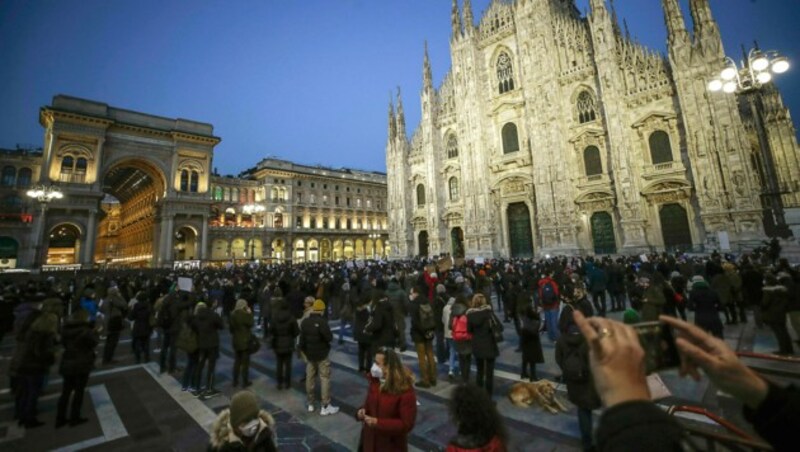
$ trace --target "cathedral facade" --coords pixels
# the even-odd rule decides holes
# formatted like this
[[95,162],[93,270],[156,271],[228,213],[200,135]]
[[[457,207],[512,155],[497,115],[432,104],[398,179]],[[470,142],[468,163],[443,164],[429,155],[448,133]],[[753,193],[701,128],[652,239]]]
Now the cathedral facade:
[[408,139],[400,91],[395,105],[390,104],[387,147],[388,209],[392,257],[449,254],[471,257],[528,257],[552,254],[627,254],[661,250],[678,251],[741,250],[760,243],[782,224],[796,228],[800,199],[800,171],[795,130],[777,89],[770,85],[753,93],[736,95],[708,92],[707,85],[725,65],[720,33],[707,0],[689,0],[693,28],[689,31],[677,0],[661,0],[668,34],[667,56],[642,47],[620,27],[614,10],[602,0],[591,0],[588,16],[582,16],[571,0],[494,0],[475,26],[470,0],[453,1],[450,45],[452,66],[438,89],[433,86],[431,63],[425,49],[420,123]]

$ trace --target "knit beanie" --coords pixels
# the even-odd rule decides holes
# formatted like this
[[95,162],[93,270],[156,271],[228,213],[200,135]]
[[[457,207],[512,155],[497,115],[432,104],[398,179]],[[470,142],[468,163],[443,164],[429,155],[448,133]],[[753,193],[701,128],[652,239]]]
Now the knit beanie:
[[637,311],[633,309],[629,308],[624,311],[623,316],[623,323],[628,325],[638,323],[640,322],[640,317]]
[[254,393],[247,391],[240,391],[233,396],[231,400],[230,411],[230,425],[235,428],[252,420],[258,417],[259,411],[258,400]]
[[313,304],[312,306],[312,310],[316,312],[324,312],[326,307],[324,302],[320,299],[316,299]]

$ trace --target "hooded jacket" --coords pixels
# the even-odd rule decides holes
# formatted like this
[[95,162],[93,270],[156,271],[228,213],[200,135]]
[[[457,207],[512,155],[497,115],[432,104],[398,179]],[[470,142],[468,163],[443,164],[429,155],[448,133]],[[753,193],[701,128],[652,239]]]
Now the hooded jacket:
[[276,435],[274,434],[275,422],[271,415],[264,410],[260,410],[258,416],[260,423],[259,429],[255,436],[254,442],[249,449],[235,433],[233,428],[230,424],[230,409],[226,409],[221,412],[213,423],[209,437],[209,450],[222,452],[237,451],[264,451],[269,452],[278,450],[276,444]]

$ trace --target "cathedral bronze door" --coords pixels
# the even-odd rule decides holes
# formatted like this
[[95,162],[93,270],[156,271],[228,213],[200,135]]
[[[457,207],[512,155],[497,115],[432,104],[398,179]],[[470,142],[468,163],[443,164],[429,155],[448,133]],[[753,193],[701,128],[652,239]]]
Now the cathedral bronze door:
[[507,213],[510,251],[511,257],[518,258],[529,258],[533,257],[533,251],[532,234],[530,218],[528,207],[524,202],[510,204],[507,209]]
[[460,227],[456,227],[451,230],[451,252],[453,257],[464,257],[464,251],[463,242],[464,236],[463,231]]
[[678,204],[665,204],[660,211],[660,219],[665,249],[667,251],[684,251],[692,248],[692,244],[691,233],[686,210]]
[[428,235],[427,231],[421,231],[418,236],[419,256],[428,256],[429,251],[428,250]]
[[605,212],[595,212],[591,218],[591,227],[594,250],[594,254],[614,254],[617,252],[614,231],[613,221],[609,213]]

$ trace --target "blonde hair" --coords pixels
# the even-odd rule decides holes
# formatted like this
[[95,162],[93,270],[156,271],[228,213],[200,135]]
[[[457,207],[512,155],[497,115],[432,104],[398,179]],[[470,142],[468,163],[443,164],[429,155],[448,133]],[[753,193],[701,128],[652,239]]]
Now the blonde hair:
[[478,308],[488,304],[485,296],[481,293],[477,293],[472,297],[471,306],[473,308]]

